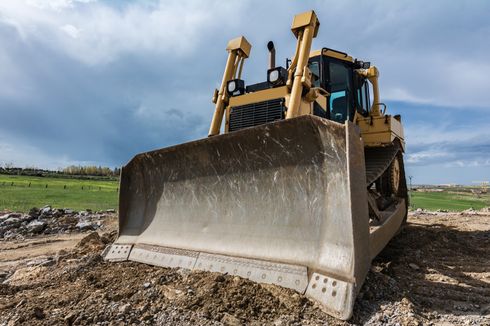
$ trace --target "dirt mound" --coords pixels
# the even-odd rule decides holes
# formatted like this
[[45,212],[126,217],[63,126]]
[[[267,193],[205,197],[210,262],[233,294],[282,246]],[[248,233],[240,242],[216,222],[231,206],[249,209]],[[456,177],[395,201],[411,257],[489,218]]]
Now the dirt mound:
[[78,253],[96,253],[101,251],[108,245],[114,241],[115,236],[115,232],[105,233],[101,236],[96,232],[91,232],[86,236],[81,239],[77,244],[75,248],[77,249]]
[[105,263],[99,254],[108,239],[93,232],[83,238],[73,250],[62,254],[50,264],[27,266],[18,269],[0,288],[0,324],[19,325],[29,324],[50,325],[54,324],[81,325],[155,324],[160,325],[235,325],[250,324],[293,325],[297,324],[334,325],[364,324],[369,325],[418,325],[429,324],[490,325],[490,216],[476,215],[469,217],[452,214],[420,214],[409,219],[409,224],[401,234],[394,239],[375,261],[356,302],[353,318],[348,322],[339,321],[323,313],[317,305],[298,293],[272,285],[257,284],[238,277],[213,273],[156,267],[132,262]]
[[[77,324],[105,323],[111,321],[118,321],[124,324],[147,322],[153,324],[237,324],[256,322],[257,324],[291,322],[308,319],[316,323],[324,323],[327,317],[308,300],[291,290],[257,284],[241,278],[204,272],[191,272],[186,270],[161,268],[129,262],[114,264],[105,263],[98,255],[86,256],[81,263],[58,270],[36,272],[36,283],[31,279],[24,278],[25,284],[20,286],[18,278],[2,291],[7,295],[0,300],[4,310],[0,321],[13,320],[20,324],[27,323],[52,324],[67,321]],[[44,318],[35,317],[35,309],[43,311]],[[15,306],[16,310],[5,309]]]

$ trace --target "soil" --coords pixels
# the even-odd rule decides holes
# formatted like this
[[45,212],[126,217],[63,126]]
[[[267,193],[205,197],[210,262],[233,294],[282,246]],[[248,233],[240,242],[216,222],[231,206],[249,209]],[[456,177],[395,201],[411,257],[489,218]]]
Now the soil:
[[105,263],[100,255],[107,244],[115,239],[116,222],[106,223],[112,227],[92,233],[57,235],[38,235],[29,239],[0,241],[0,296],[0,325],[116,325],[139,324],[253,325],[352,325],[490,325],[490,212],[472,212],[463,213],[445,213],[415,212],[410,214],[407,225],[375,260],[357,299],[353,317],[347,322],[337,320],[323,313],[317,305],[298,293],[272,285],[257,284],[238,277],[213,273],[155,267],[133,262]]

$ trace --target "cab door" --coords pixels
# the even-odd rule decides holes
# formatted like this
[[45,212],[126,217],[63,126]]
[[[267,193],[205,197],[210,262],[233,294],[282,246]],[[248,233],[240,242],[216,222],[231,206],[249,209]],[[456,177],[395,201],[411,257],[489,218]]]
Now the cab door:
[[330,94],[328,101],[328,108],[330,112],[330,119],[343,124],[346,120],[352,120],[353,118],[355,106],[353,82],[353,75],[352,66],[345,62],[328,57],[325,57],[325,63],[326,89]]

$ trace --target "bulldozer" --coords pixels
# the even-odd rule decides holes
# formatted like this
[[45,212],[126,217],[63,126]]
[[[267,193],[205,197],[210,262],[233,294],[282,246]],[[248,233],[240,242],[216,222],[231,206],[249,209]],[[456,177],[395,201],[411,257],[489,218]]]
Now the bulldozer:
[[207,138],[136,155],[122,168],[119,198],[119,233],[115,242],[107,248],[104,257],[110,261],[132,261],[165,267],[176,267],[235,275],[260,283],[274,284],[297,291],[317,302],[326,313],[343,320],[351,318],[356,297],[365,279],[373,259],[399,231],[407,218],[408,202],[403,157],[405,142],[400,115],[390,115],[380,99],[378,83],[379,71],[373,64],[353,58],[346,53],[325,47],[315,51],[311,51],[312,41],[317,35],[320,24],[315,11],[295,15],[291,29],[296,41],[295,53],[284,67],[275,65],[275,45],[269,41],[269,64],[266,81],[249,85],[241,78],[244,62],[250,55],[252,45],[242,36],[231,40],[227,45],[228,56],[220,88],[214,91],[213,100],[215,108]]

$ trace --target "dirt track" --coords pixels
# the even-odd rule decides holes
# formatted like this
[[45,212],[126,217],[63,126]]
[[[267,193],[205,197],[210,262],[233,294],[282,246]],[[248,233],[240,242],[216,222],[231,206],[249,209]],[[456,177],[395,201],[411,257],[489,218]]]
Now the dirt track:
[[[349,325],[325,314],[312,302],[293,291],[269,285],[259,285],[237,277],[176,269],[166,269],[129,262],[107,264],[98,255],[115,233],[100,237],[95,233],[73,248],[73,243],[81,238],[80,233],[54,240],[44,236],[19,242],[11,241],[0,241],[0,276],[8,280],[0,286],[0,325],[43,324],[99,324],[103,325],[148,324],[226,324],[230,325],[249,324],[314,324]],[[490,325],[490,213],[450,214],[449,213],[411,215],[407,226],[388,246],[375,261],[356,303],[354,315],[350,322],[354,324],[421,325]]]

